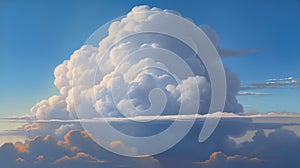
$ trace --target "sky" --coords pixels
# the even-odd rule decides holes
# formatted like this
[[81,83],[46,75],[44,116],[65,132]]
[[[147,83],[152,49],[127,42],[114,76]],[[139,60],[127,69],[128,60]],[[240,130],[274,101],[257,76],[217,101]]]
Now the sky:
[[[182,5],[179,1],[116,1],[112,2],[104,1],[92,1],[88,2],[76,1],[69,2],[65,1],[40,2],[34,1],[29,2],[13,1],[0,1],[0,12],[1,32],[0,45],[1,88],[0,106],[1,116],[19,115],[28,113],[30,108],[38,101],[58,92],[53,85],[54,78],[53,73],[54,68],[69,56],[74,50],[79,48],[98,27],[115,18],[124,15],[134,6],[142,4],[175,10],[190,18],[198,25],[207,24],[214,28],[220,36],[220,44],[224,47],[238,49],[254,48],[263,51],[258,53],[224,59],[224,63],[240,76],[242,84],[262,82],[270,78],[300,77],[299,73],[299,57],[300,51],[298,47],[300,31],[300,2],[295,0],[285,2],[279,1],[253,1],[240,2],[231,0],[226,2],[210,1],[196,1]],[[299,98],[299,90],[280,89],[267,91],[273,95],[267,96],[245,96],[238,99],[251,111],[264,112],[273,111],[290,111],[297,112],[300,104],[296,103]],[[274,101],[279,102],[274,105]]]
[[[300,148],[300,103],[299,71],[300,1],[295,0],[283,1],[244,1],[232,0],[221,2],[213,0],[184,2],[179,0],[171,1],[37,1],[10,1],[2,0],[0,7],[0,164],[9,167],[50,167],[57,168],[69,166],[76,167],[173,167],[203,168],[220,167],[262,167],[266,168],[295,167],[299,165],[298,155]],[[224,64],[226,81],[219,80],[227,83],[223,117],[219,118],[222,113],[207,114],[213,89],[212,79],[202,67],[203,63],[190,48],[183,43],[187,39],[196,39],[199,35],[193,24],[199,25],[217,50]],[[89,37],[104,24],[120,16],[127,18],[112,24],[106,37],[96,46],[85,45]],[[167,32],[178,32],[182,35],[183,42],[172,37],[159,34],[143,34],[122,38],[129,34],[158,28]],[[197,140],[205,130],[207,122],[213,131],[203,143]],[[177,124],[172,134],[159,139],[151,138],[160,131],[172,129]],[[140,141],[124,138],[124,133],[136,137],[148,137],[145,145],[138,146]],[[154,154],[150,151],[163,148],[164,143],[174,143],[170,148]],[[165,95],[159,99],[150,94],[153,88],[162,89],[155,96]],[[170,9],[182,15],[177,15],[159,9]],[[141,51],[158,52],[150,57]],[[186,74],[174,76],[171,72],[186,72]],[[162,111],[151,109],[164,104]],[[157,111],[161,112],[161,116],[152,120]],[[212,129],[212,121],[217,121],[216,127]],[[162,48],[177,54],[172,56]],[[138,158],[125,157],[119,155],[138,156]],[[186,71],[187,64],[192,71]],[[110,50],[107,55],[103,56],[106,50]],[[115,134],[114,129],[123,134]],[[146,13],[153,10],[159,13]],[[165,105],[161,99],[166,97]],[[100,66],[96,63],[100,59]],[[195,23],[190,24],[189,19]]]

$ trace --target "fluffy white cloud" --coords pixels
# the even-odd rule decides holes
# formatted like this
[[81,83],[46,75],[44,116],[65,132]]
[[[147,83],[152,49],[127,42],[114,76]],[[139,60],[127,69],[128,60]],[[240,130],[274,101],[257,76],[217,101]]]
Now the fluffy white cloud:
[[58,128],[55,130],[55,135],[59,137],[63,136],[70,130],[74,130],[79,129],[79,128],[78,124],[66,124],[62,125]]
[[38,119],[68,119],[69,117],[69,113],[66,108],[67,105],[65,100],[64,97],[60,96],[53,96],[48,99],[49,100],[44,100],[38,103],[33,107],[32,107],[31,111],[35,116]]
[[[159,88],[163,91],[166,96],[167,102],[164,114],[176,114],[180,106],[179,102],[181,101],[191,107],[199,107],[194,104],[200,104],[200,114],[207,113],[210,102],[210,87],[209,78],[201,62],[192,50],[181,42],[171,37],[156,34],[152,34],[129,36],[129,35],[150,30],[154,31],[157,30],[165,29],[189,41],[189,45],[193,46],[191,40],[194,36],[194,28],[196,25],[180,16],[176,19],[169,17],[171,11],[154,8],[150,8],[146,6],[135,7],[122,20],[114,22],[110,25],[107,36],[96,46],[85,45],[76,51],[71,55],[70,60],[66,60],[55,69],[55,85],[60,92],[60,95],[51,97],[36,104],[31,110],[32,114],[38,119],[72,119],[76,118],[76,112],[80,118],[109,117],[119,117],[121,112],[127,116],[154,115],[150,113],[144,114],[140,112],[150,107],[148,95],[152,89]],[[176,65],[176,60],[165,56],[165,52],[143,54],[143,50],[151,48],[156,49],[161,47],[171,51],[175,54],[180,56],[179,59],[184,61],[195,75],[186,77],[184,79],[176,80],[178,76],[170,71],[170,65],[179,68],[183,67]],[[235,96],[239,87],[239,80],[237,76],[226,69],[226,75],[228,79],[228,87],[225,111],[240,112],[244,110],[238,103]],[[193,79],[197,81],[199,92],[195,92],[197,88],[191,86],[188,81]],[[207,33],[217,47],[218,37],[216,40],[216,34]],[[201,100],[197,102],[196,93],[200,94]],[[208,30],[207,25],[203,29]]]

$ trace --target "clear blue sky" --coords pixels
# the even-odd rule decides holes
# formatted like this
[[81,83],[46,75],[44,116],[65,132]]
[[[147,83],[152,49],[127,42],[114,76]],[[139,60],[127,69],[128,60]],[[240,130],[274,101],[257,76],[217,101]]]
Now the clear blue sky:
[[[281,1],[261,0],[248,1],[230,0],[221,2],[213,0],[187,2],[179,0],[153,1],[126,1],[122,0],[114,1],[36,1],[17,1],[1,0],[0,5],[0,97],[0,116],[6,116],[27,114],[31,106],[42,99],[47,98],[57,92],[53,84],[54,79],[53,72],[54,68],[64,60],[69,58],[70,54],[84,44],[88,37],[99,27],[110,20],[127,13],[134,6],[144,4],[155,7],[171,9],[180,12],[183,16],[191,18],[197,24],[208,24],[219,33],[221,46],[225,48],[241,49],[246,48],[255,48],[265,50],[264,52],[238,57],[224,59],[225,64],[239,75],[243,84],[262,82],[269,78],[282,78],[290,76],[300,79],[300,0],[294,0]],[[300,89],[281,88],[277,89],[262,90],[261,92],[267,92],[273,94],[266,96],[247,96],[239,97],[240,101],[244,104],[246,109],[260,112],[275,111],[293,111],[300,112]]]

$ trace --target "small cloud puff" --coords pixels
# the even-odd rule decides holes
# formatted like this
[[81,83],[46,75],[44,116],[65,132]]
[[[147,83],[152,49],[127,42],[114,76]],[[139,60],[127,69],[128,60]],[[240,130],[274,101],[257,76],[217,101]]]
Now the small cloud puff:
[[255,168],[262,167],[263,167],[262,161],[260,159],[256,158],[249,158],[245,156],[236,155],[230,156],[227,155],[221,152],[214,152],[210,155],[209,160],[208,160],[201,162],[195,162],[195,164],[199,165],[204,168],[215,168],[219,167],[226,168],[239,167],[248,168],[257,167]]

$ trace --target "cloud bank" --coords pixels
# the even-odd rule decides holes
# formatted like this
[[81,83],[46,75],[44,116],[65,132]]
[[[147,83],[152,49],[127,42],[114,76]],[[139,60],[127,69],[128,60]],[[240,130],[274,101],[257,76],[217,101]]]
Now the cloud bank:
[[[70,166],[75,168],[84,167],[96,168],[101,167],[108,167],[106,168],[115,167],[147,167],[151,168],[159,167],[158,161],[152,157],[142,156],[139,158],[126,158],[111,153],[101,148],[90,138],[86,132],[82,131],[70,131],[64,135],[64,140],[58,140],[49,135],[45,137],[39,136],[23,144],[21,143],[7,143],[0,147],[0,161],[2,166],[7,167],[32,168],[37,167],[46,167],[61,168]],[[127,150],[122,147],[122,142],[112,142],[110,146],[117,148],[122,148],[122,150]]]
[[[293,130],[286,129],[287,125],[300,126],[299,117],[295,120],[296,114],[278,114],[252,115],[252,117],[242,116],[232,113],[221,119],[222,120],[212,136],[205,143],[199,143],[197,137],[204,120],[199,119],[184,139],[172,148],[160,154],[151,157],[147,156],[141,156],[138,158],[130,158],[116,155],[103,149],[91,139],[86,131],[73,130],[65,133],[62,139],[54,135],[40,136],[34,138],[23,143],[7,143],[0,147],[0,159],[3,166],[10,167],[49,167],[54,168],[58,167],[73,166],[74,168],[83,166],[96,167],[160,167],[164,168],[171,167],[177,168],[184,167],[194,168],[201,167],[239,167],[237,166],[251,167],[277,168],[286,166],[295,167],[300,164],[297,153],[300,151],[300,139]],[[166,119],[159,122],[150,124],[153,129],[136,128],[135,133],[150,133],[169,124],[171,119],[167,120]],[[108,142],[110,147],[131,152],[135,152],[135,150],[127,147],[120,141]],[[255,134],[241,142],[234,140],[245,136],[249,130]],[[127,122],[120,122],[124,131],[132,131],[132,129],[126,126]],[[184,118],[181,123],[184,124]]]

